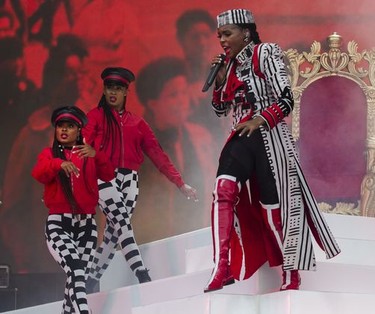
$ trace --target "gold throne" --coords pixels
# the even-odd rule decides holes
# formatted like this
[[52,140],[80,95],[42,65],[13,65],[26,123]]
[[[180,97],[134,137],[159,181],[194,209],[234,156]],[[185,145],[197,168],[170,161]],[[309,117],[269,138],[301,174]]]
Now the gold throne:
[[[325,212],[353,215],[375,216],[375,48],[358,52],[358,45],[354,40],[347,43],[347,51],[342,50],[343,39],[337,32],[327,37],[327,49],[323,51],[321,43],[314,41],[311,46],[310,51],[299,52],[292,48],[285,51],[285,55],[295,101],[294,109],[291,122],[292,134],[299,148],[302,167],[311,166],[311,178],[317,189],[321,188],[323,197],[317,198],[320,209]],[[359,190],[355,196],[356,200],[343,200],[336,196],[336,201],[330,203],[324,199],[328,190],[339,186],[337,193],[347,193],[353,183],[352,191]],[[338,178],[330,187],[321,178],[325,176],[334,182],[331,168],[323,169],[329,162],[334,169],[336,159],[342,170],[351,174],[342,175],[339,168],[335,170]],[[319,144],[330,135],[339,132],[329,147]],[[342,95],[356,89],[360,92],[356,97],[363,99],[358,101]],[[340,103],[347,102],[346,107],[337,107],[333,100],[341,95]],[[309,141],[318,147],[319,151],[314,151],[307,148]],[[360,130],[360,135],[353,139],[349,134],[356,134],[355,130]],[[307,100],[316,97],[318,103],[312,103]],[[345,82],[350,82],[345,88],[338,86]],[[323,126],[319,127],[321,120],[328,121]],[[326,131],[326,127],[334,125],[333,129]],[[310,125],[313,129],[305,130]],[[316,111],[321,115],[314,115]],[[331,155],[336,151],[338,155]],[[317,161],[318,165],[311,165]],[[353,168],[357,168],[355,175]],[[318,82],[323,83],[318,87]],[[323,149],[327,148],[329,153]],[[309,173],[307,177],[309,182]]]

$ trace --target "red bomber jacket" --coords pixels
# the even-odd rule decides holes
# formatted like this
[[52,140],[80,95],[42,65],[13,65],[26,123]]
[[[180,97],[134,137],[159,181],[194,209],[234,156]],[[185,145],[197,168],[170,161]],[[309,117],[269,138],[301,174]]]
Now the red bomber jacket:
[[[74,174],[70,176],[73,194],[77,202],[79,208],[74,214],[95,214],[99,196],[97,179],[108,181],[112,180],[115,176],[115,170],[113,166],[108,160],[104,154],[97,151],[95,157],[79,158],[76,154],[72,154],[71,150],[65,149],[65,154],[80,170],[80,174],[77,178]],[[62,159],[53,157],[51,148],[45,148],[39,155],[35,166],[32,171],[32,176],[38,181],[44,185],[44,203],[49,210],[49,214],[73,213],[73,210],[71,206],[63,192],[61,184],[57,175],[61,169]],[[87,161],[84,167],[84,160]]]
[[113,114],[121,128],[119,133],[115,131],[114,140],[105,136],[105,131],[108,125],[102,108],[94,108],[87,114],[88,122],[82,132],[86,142],[93,146],[98,151],[103,151],[116,168],[126,168],[132,170],[138,171],[144,160],[144,153],[148,156],[156,167],[162,173],[173,183],[179,188],[184,184],[180,174],[172,163],[168,155],[164,152],[151,128],[143,118],[125,110],[121,116],[117,111],[112,109]]

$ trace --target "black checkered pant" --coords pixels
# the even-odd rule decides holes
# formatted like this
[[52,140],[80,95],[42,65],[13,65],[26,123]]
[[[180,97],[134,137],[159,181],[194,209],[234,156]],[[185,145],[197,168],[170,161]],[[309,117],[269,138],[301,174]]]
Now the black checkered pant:
[[45,235],[48,248],[54,259],[60,264],[67,276],[62,314],[74,313],[89,314],[86,291],[86,280],[92,263],[97,241],[97,229],[95,220],[93,215],[54,214],[53,214],[48,216],[45,229]]
[[101,209],[105,215],[106,219],[106,224],[102,243],[96,252],[89,277],[99,280],[109,265],[114,256],[118,244],[123,254],[131,269],[134,273],[138,269],[145,269],[144,264],[138,246],[136,242],[131,223],[131,217],[135,207],[139,191],[138,184],[138,175],[136,171],[121,168],[116,170],[116,178],[109,182],[99,181],[99,204]]

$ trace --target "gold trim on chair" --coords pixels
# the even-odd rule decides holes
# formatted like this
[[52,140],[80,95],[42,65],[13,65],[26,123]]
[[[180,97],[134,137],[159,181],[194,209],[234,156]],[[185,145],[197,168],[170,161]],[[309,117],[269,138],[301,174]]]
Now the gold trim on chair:
[[335,208],[325,203],[318,204],[322,210],[326,212],[356,215],[375,216],[375,48],[358,52],[358,44],[354,41],[350,41],[347,46],[347,51],[342,51],[342,37],[335,32],[327,38],[329,49],[327,52],[322,52],[320,43],[316,41],[312,43],[310,51],[300,53],[295,49],[292,48],[285,51],[285,55],[295,102],[292,117],[292,134],[295,140],[298,140],[300,136],[300,107],[302,95],[305,89],[312,83],[324,77],[333,76],[338,76],[346,78],[353,81],[360,86],[364,93],[367,103],[367,119],[366,158],[367,170],[362,182],[360,199],[359,204],[343,203],[337,203]]

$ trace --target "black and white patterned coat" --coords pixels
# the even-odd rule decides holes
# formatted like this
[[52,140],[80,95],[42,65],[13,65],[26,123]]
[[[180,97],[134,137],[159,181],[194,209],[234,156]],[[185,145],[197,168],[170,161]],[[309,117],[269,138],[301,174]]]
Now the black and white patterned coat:
[[224,83],[214,91],[212,106],[218,116],[227,116],[231,111],[233,118],[233,126],[245,120],[260,116],[266,121],[260,129],[271,168],[276,182],[280,205],[282,211],[284,240],[283,247],[283,270],[293,269],[310,270],[315,269],[316,263],[310,233],[311,229],[315,231],[317,241],[325,252],[327,258],[331,258],[338,254],[340,250],[323,216],[320,212],[316,201],[307,183],[300,165],[295,144],[288,126],[283,119],[293,111],[293,98],[283,59],[283,52],[277,44],[269,43],[264,43],[257,45],[250,43],[237,55],[236,60],[229,60],[227,67],[227,77]]

